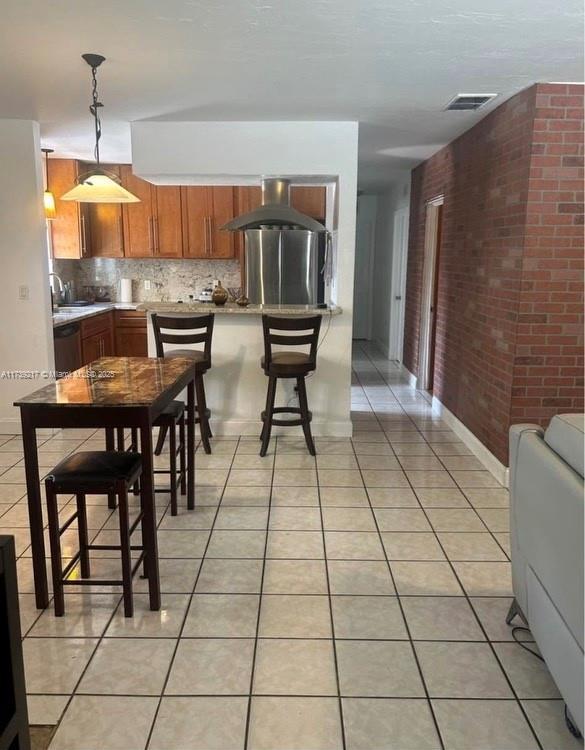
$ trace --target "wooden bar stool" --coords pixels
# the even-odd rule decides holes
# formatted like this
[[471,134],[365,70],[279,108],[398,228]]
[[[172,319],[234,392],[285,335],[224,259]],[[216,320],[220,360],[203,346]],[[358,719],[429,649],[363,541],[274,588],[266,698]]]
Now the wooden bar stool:
[[[312,455],[317,455],[311,432],[310,425],[312,415],[308,408],[305,380],[305,376],[316,369],[316,357],[322,316],[296,317],[286,317],[262,315],[265,354],[261,361],[261,366],[269,379],[265,411],[261,415],[263,426],[260,438],[262,442],[260,455],[265,457],[269,444],[272,425],[285,426],[302,426],[308,451]],[[278,378],[295,378],[299,401],[299,407],[274,407]],[[273,345],[294,346],[309,346],[309,353],[293,351],[273,351]],[[281,419],[273,415],[286,413],[300,416],[295,419]],[[271,331],[285,332],[287,333],[275,333]]]
[[[211,367],[211,349],[214,319],[214,314],[191,316],[187,315],[177,316],[162,316],[153,312],[151,316],[153,327],[157,356],[170,358],[175,357],[187,358],[194,362],[196,370],[195,383],[197,405],[195,423],[200,425],[201,439],[206,453],[211,455],[211,446],[209,440],[213,436],[209,425],[210,411],[207,407],[203,376]],[[164,444],[167,429],[161,425],[155,451],[155,455],[160,455]],[[165,350],[164,344],[177,344],[182,345],[203,343],[203,350],[182,348]]]
[[[123,589],[124,610],[126,618],[133,616],[132,578],[143,561],[147,574],[151,552],[142,545],[131,546],[131,536],[142,521],[144,512],[143,503],[136,519],[130,525],[128,506],[128,490],[140,477],[142,469],[141,457],[139,453],[112,451],[77,452],[61,461],[45,479],[54,598],[55,615],[59,617],[64,614],[64,585],[121,585]],[[87,523],[86,494],[96,494],[113,493],[117,496],[120,528],[120,545],[105,545],[89,544]],[[122,580],[100,580],[90,579],[90,550],[119,550],[121,554],[122,570]],[[60,537],[76,519],[78,528],[79,550],[63,569]],[[57,496],[62,493],[76,494],[76,512],[60,526]],[[65,578],[79,560],[81,579],[70,580]],[[132,563],[132,550],[141,550],[137,560]]]

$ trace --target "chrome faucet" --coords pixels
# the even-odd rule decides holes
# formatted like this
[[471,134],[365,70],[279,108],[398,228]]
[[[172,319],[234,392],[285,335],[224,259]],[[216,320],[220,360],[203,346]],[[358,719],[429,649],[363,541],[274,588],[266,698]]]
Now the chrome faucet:
[[[59,275],[53,272],[48,273],[49,278],[49,282],[51,287],[52,303],[53,310],[57,309],[60,301],[62,302],[64,298],[64,285],[63,281]],[[54,284],[50,282],[52,277],[59,282],[59,292],[55,291]]]

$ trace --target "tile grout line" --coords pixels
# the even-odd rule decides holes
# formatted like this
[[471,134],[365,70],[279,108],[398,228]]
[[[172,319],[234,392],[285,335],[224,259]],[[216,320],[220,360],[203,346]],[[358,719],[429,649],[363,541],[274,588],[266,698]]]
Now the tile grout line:
[[[537,735],[536,731],[529,720],[528,716],[497,653],[490,640],[465,588],[462,584],[460,579],[451,561],[448,557],[438,536],[428,517],[424,507],[420,505],[432,529],[438,543],[461,590],[478,624],[486,639],[486,642],[500,669],[507,683],[515,701],[525,719],[540,750],[543,750],[542,745]],[[407,474],[406,476],[412,490],[414,491]]]
[[258,608],[254,641],[250,678],[250,686],[249,691],[244,734],[244,750],[248,750],[250,739],[251,716],[256,662],[258,647],[260,622],[262,607],[263,592],[269,534],[273,492],[274,488],[274,475],[276,468],[276,459],[278,444],[278,436],[273,437],[274,452],[272,460],[272,467],[267,517],[266,520],[266,533],[264,545],[264,553],[262,561],[262,566],[258,599]]
[[[189,615],[195,592],[204,563],[213,532],[215,523],[220,510],[228,479],[231,468],[231,464],[219,498],[211,529],[209,531],[206,544],[191,592],[188,596],[188,600],[184,615],[180,626],[175,645],[161,689],[157,706],[155,710],[144,748],[148,750],[150,745],[168,682],[171,674],[187,619]],[[232,464],[237,452],[240,441],[239,437],[232,458]],[[197,503],[195,501],[195,508],[191,511],[186,511],[194,513],[197,507]],[[165,511],[164,517],[169,507],[169,502]]]
[[[427,705],[431,715],[433,722],[442,750],[445,750],[445,745],[428,689],[414,644],[409,624],[402,605],[401,598],[387,553],[383,541],[376,516],[371,505],[368,489],[363,480],[363,476],[361,468],[359,468],[360,473],[370,508],[377,531],[378,539],[381,546],[389,573],[395,592],[397,601],[405,627],[412,655],[415,661],[421,682],[426,698]],[[361,385],[359,379],[359,375],[356,371],[356,376]],[[368,402],[371,408],[371,403],[368,397]]]
[[332,639],[332,644],[336,682],[338,697],[338,704],[342,744],[343,750],[346,750],[346,738],[342,696],[341,691],[339,668],[339,664],[337,652],[337,641],[335,631],[335,623],[333,613],[333,604],[329,572],[329,562],[328,558],[325,531],[325,526],[323,514],[323,508],[321,500],[321,488],[319,480],[319,467],[317,459],[315,457],[315,468],[317,480],[317,490],[321,523],[321,529],[325,570],[329,608]]

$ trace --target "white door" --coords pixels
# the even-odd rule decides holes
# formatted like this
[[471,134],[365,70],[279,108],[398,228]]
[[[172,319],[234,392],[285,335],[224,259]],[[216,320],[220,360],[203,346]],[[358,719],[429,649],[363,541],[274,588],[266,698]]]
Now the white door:
[[408,249],[408,232],[409,210],[407,206],[398,210],[394,214],[393,245],[392,254],[392,283],[390,307],[390,325],[389,352],[388,359],[402,362],[403,347],[406,276]]
[[373,270],[377,201],[377,195],[360,195],[358,199],[358,208],[356,228],[356,239],[354,285],[353,326],[353,338],[370,340],[371,336],[372,318],[372,300]]

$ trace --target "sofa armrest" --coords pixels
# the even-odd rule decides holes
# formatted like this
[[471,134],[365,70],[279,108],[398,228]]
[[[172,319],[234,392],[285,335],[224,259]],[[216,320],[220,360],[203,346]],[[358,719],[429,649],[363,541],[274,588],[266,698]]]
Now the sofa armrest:
[[542,437],[544,436],[544,431],[538,424],[524,423],[520,423],[510,427],[509,434],[509,457],[510,479],[510,490],[512,490],[517,463],[520,439],[525,433],[534,433]]

